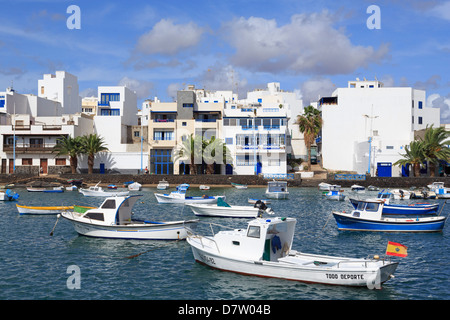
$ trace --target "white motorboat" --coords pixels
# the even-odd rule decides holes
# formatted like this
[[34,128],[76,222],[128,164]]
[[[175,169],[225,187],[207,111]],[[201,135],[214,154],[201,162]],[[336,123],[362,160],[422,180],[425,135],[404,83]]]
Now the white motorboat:
[[191,246],[195,260],[201,263],[216,269],[247,275],[276,278],[313,283],[353,286],[366,286],[370,288],[381,288],[381,284],[390,279],[397,267],[399,262],[392,262],[378,257],[357,259],[302,253],[291,249],[295,231],[296,219],[292,218],[277,217],[275,218],[259,218],[249,221],[247,228],[221,231],[212,236],[204,236],[195,234],[190,229],[186,240]]
[[364,186],[356,185],[357,184],[353,185],[352,184],[351,189],[352,191],[360,193],[364,193],[365,192],[365,188]]
[[411,197],[412,192],[402,189],[393,189],[392,191],[391,189],[391,194],[392,194],[395,200],[403,200],[410,199]]
[[141,184],[137,182],[134,182],[128,185],[128,190],[133,191],[140,191],[142,186]]
[[199,188],[201,190],[208,190],[211,188],[209,186],[205,185],[200,185]]
[[181,240],[186,238],[187,234],[187,226],[191,229],[197,224],[198,220],[186,220],[162,222],[158,222],[132,219],[132,208],[141,195],[134,195],[125,197],[108,197],[97,209],[90,209],[84,212],[68,211],[62,212],[61,216],[71,222],[78,233],[85,236],[104,238],[128,239],[151,240]]
[[111,189],[112,190],[105,190],[100,186],[98,186],[100,182],[93,186],[92,186],[87,189],[83,188],[79,188],[79,192],[83,194],[85,196],[99,196],[104,197],[121,196],[125,196],[129,194],[129,191],[115,191]]
[[159,204],[160,203],[203,203],[207,204],[216,203],[219,198],[223,198],[224,201],[226,196],[210,196],[206,195],[200,196],[186,196],[186,192],[189,187],[189,184],[182,184],[177,186],[176,190],[171,192],[170,194],[166,194],[156,193],[154,194]]
[[332,185],[328,183],[322,182],[318,185],[318,189],[322,191],[326,191],[329,190]]
[[[33,206],[15,204],[20,215],[54,215],[59,214],[65,211],[72,210],[74,209],[74,206]],[[96,209],[93,207],[76,206],[79,208],[82,208],[86,210],[89,209]]]
[[287,199],[289,194],[288,190],[287,183],[286,181],[280,181],[272,180],[274,181],[269,181],[266,190],[265,195],[266,193],[266,197],[273,199]]
[[231,182],[232,186],[236,188],[237,189],[246,189],[248,188],[247,185],[243,184],[240,184]]
[[157,189],[160,190],[165,190],[169,188],[169,183],[164,179],[160,181],[159,182],[157,186]]
[[200,216],[222,217],[247,218],[255,218],[262,215],[264,213],[273,214],[272,210],[260,201],[254,206],[242,206],[230,205],[221,199],[218,199],[217,204],[185,204],[191,208],[195,215]]

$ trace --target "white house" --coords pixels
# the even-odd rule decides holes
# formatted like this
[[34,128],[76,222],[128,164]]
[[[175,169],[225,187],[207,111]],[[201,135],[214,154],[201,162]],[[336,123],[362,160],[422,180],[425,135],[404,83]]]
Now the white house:
[[418,90],[408,87],[384,87],[380,81],[348,81],[348,88],[339,88],[334,91],[331,97],[320,98],[319,107],[322,112],[323,123],[322,136],[322,145],[323,167],[329,170],[338,171],[349,171],[361,174],[368,172],[372,175],[391,176],[400,176],[402,169],[392,165],[404,154],[404,146],[409,144],[414,138],[414,131],[423,129],[432,124],[436,127],[440,125],[440,110],[426,107],[426,93],[422,90]]

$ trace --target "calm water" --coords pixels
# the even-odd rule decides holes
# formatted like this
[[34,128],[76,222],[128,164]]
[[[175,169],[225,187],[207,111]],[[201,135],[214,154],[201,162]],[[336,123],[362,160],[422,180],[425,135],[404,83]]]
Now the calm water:
[[[449,226],[445,227],[444,232],[435,234],[420,234],[345,232],[338,231],[330,210],[351,210],[349,202],[324,200],[316,188],[290,188],[290,200],[273,200],[271,206],[277,215],[297,218],[297,232],[292,248],[303,252],[350,257],[365,257],[370,254],[384,254],[388,240],[408,245],[408,257],[395,259],[401,261],[393,279],[385,283],[382,290],[328,286],[246,276],[214,270],[194,262],[190,246],[185,242],[140,241],[96,239],[79,236],[68,221],[60,219],[52,236],[49,235],[56,221],[56,216],[22,216],[18,214],[14,203],[0,201],[0,299],[32,300],[55,299],[140,299],[163,300],[266,300],[288,300],[292,299],[315,300],[333,300],[337,299],[354,300],[441,300],[450,298],[450,284]],[[136,217],[162,221],[196,218],[190,209],[181,205],[158,204],[153,194],[157,189],[149,188],[137,193],[144,195],[134,208]],[[86,197],[76,192],[67,192],[60,194],[29,193],[25,190],[15,189],[20,194],[19,203],[30,205],[66,205],[77,204],[99,205],[103,199]],[[246,190],[238,190],[230,188],[214,188],[202,192],[193,188],[189,194],[226,194],[228,204],[246,205],[249,197],[264,197],[264,188],[250,188]],[[66,271],[72,265],[78,266],[81,273],[81,289],[68,290],[67,281],[71,274]],[[208,221],[237,228],[246,226],[248,219],[201,218],[201,221]],[[207,234],[211,233],[209,225],[200,224],[197,231]],[[444,207],[442,214],[447,216],[450,211],[450,203]],[[142,252],[146,253],[132,259],[125,258]]]

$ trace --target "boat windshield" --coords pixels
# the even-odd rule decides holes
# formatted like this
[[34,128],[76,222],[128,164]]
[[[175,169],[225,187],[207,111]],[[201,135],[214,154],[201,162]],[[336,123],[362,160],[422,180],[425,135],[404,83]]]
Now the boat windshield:
[[374,212],[377,212],[378,211],[379,203],[375,203],[369,202],[368,204],[367,202],[366,211]]

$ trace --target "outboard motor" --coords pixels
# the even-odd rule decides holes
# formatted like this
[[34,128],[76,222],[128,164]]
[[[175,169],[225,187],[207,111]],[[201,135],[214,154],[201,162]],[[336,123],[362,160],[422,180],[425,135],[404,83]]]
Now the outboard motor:
[[259,217],[262,217],[262,214],[265,212],[269,214],[274,214],[271,208],[268,208],[264,202],[260,200],[257,200],[254,206],[254,208],[258,208],[259,209],[258,214]]

